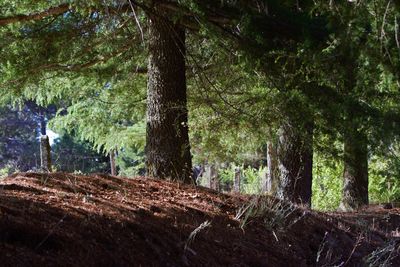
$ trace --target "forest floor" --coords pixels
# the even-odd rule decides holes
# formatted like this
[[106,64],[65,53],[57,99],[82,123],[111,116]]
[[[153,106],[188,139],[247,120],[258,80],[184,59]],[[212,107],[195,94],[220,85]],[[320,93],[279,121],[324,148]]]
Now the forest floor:
[[209,189],[141,177],[130,179],[101,175],[86,176],[58,173],[53,174],[22,173],[0,180],[0,266],[7,266],[400,266],[400,209],[384,209],[377,206],[353,213],[322,213],[290,205],[269,197],[259,198],[218,193]]

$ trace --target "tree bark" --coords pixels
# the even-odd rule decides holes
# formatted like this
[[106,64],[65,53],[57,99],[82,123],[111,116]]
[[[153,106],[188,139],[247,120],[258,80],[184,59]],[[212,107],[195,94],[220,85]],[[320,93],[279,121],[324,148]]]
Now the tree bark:
[[217,169],[215,165],[211,165],[210,174],[210,188],[217,191],[220,191],[220,187],[218,174]]
[[192,165],[188,132],[188,118],[186,88],[185,59],[185,31],[179,26],[160,16],[154,16],[150,15],[149,32],[149,55],[147,109],[146,158],[146,167],[148,176],[164,179],[168,178],[174,180],[179,180],[188,183],[192,182],[191,177]]
[[350,211],[358,209],[363,206],[368,205],[368,151],[366,137],[355,128],[348,127],[347,131],[344,136],[344,166],[343,181],[342,202],[340,206],[341,209]]
[[4,26],[10,24],[20,22],[24,22],[34,20],[39,20],[44,18],[50,16],[58,15],[67,12],[69,9],[69,4],[61,4],[61,5],[54,7],[52,7],[44,11],[27,15],[17,15],[9,17],[4,17],[0,18],[0,26]]
[[117,174],[116,164],[115,159],[115,150],[111,150],[109,155],[110,157],[110,164],[111,174],[112,176],[116,176]]
[[239,167],[237,167],[236,169],[235,167],[234,178],[234,182],[233,191],[236,193],[240,193],[241,189],[241,171]]
[[219,191],[219,182],[217,170],[215,165],[214,164],[210,164],[205,166],[205,176],[207,180],[207,187],[211,189],[213,189]]
[[[364,121],[363,115],[350,101],[345,103],[344,110],[345,115],[343,136],[344,140],[344,150],[343,161],[344,165],[343,180],[342,201],[339,208],[341,209],[350,211],[358,209],[365,205],[368,205],[368,143],[366,134],[361,127]],[[348,44],[346,57],[343,61],[346,67],[347,65],[346,74],[344,77],[344,87],[350,95],[349,98],[351,98],[351,93],[357,89],[357,73],[358,67],[354,49]]]
[[46,135],[41,135],[40,140],[40,145],[41,165],[41,169],[44,171],[52,172],[51,155],[51,149],[49,141],[49,137]]
[[278,176],[279,172],[277,162],[277,151],[276,147],[272,142],[268,142],[267,145],[267,170],[262,186],[263,192],[267,192],[271,194],[275,194],[277,190]]
[[[45,115],[43,110],[41,110],[39,111],[40,125],[40,131],[41,135],[47,135],[47,124]],[[41,107],[38,108],[42,109]]]
[[312,173],[312,160],[313,154],[312,145],[313,127],[310,125],[301,131],[292,127],[288,124],[286,124],[281,127],[277,153],[279,176],[279,184],[277,190],[278,197],[299,204],[304,204],[311,207]]

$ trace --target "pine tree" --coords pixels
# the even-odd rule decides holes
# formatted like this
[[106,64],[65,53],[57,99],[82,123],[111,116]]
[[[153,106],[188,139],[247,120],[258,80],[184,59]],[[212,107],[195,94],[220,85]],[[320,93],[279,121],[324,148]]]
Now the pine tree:
[[[147,173],[149,176],[162,178],[170,178],[174,180],[180,180],[190,183],[192,165],[188,132],[188,117],[186,93],[185,36],[185,30],[178,25],[167,19],[166,15],[164,12],[161,16],[151,15],[149,26],[149,64],[147,104],[146,163]],[[155,10],[163,12],[161,7]]]

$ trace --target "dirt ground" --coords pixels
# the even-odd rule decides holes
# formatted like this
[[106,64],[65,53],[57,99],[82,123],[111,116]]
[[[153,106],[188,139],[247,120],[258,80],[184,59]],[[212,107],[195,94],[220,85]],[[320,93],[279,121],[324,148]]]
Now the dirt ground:
[[131,179],[101,175],[84,176],[60,173],[51,174],[29,173],[19,173],[0,181],[0,266],[400,266],[400,209],[384,209],[377,205],[354,213],[321,213],[283,203],[269,197],[260,198],[223,194],[204,188],[140,177]]

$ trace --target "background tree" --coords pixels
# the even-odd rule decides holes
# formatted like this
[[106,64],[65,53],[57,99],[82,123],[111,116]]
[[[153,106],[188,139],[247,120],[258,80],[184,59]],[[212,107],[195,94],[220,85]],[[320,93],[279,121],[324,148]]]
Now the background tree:
[[20,108],[13,108],[9,106],[0,108],[0,122],[2,126],[0,132],[0,167],[5,173],[1,174],[9,174],[16,171],[25,171],[40,166],[39,144],[37,139],[39,130],[35,116],[26,107]]
[[93,148],[93,144],[83,141],[79,140],[76,136],[64,133],[60,137],[56,139],[54,144],[52,147],[53,157],[54,161],[54,165],[57,171],[68,172],[96,173],[97,172],[106,173],[110,173],[110,164],[109,159],[106,155],[96,152]]

